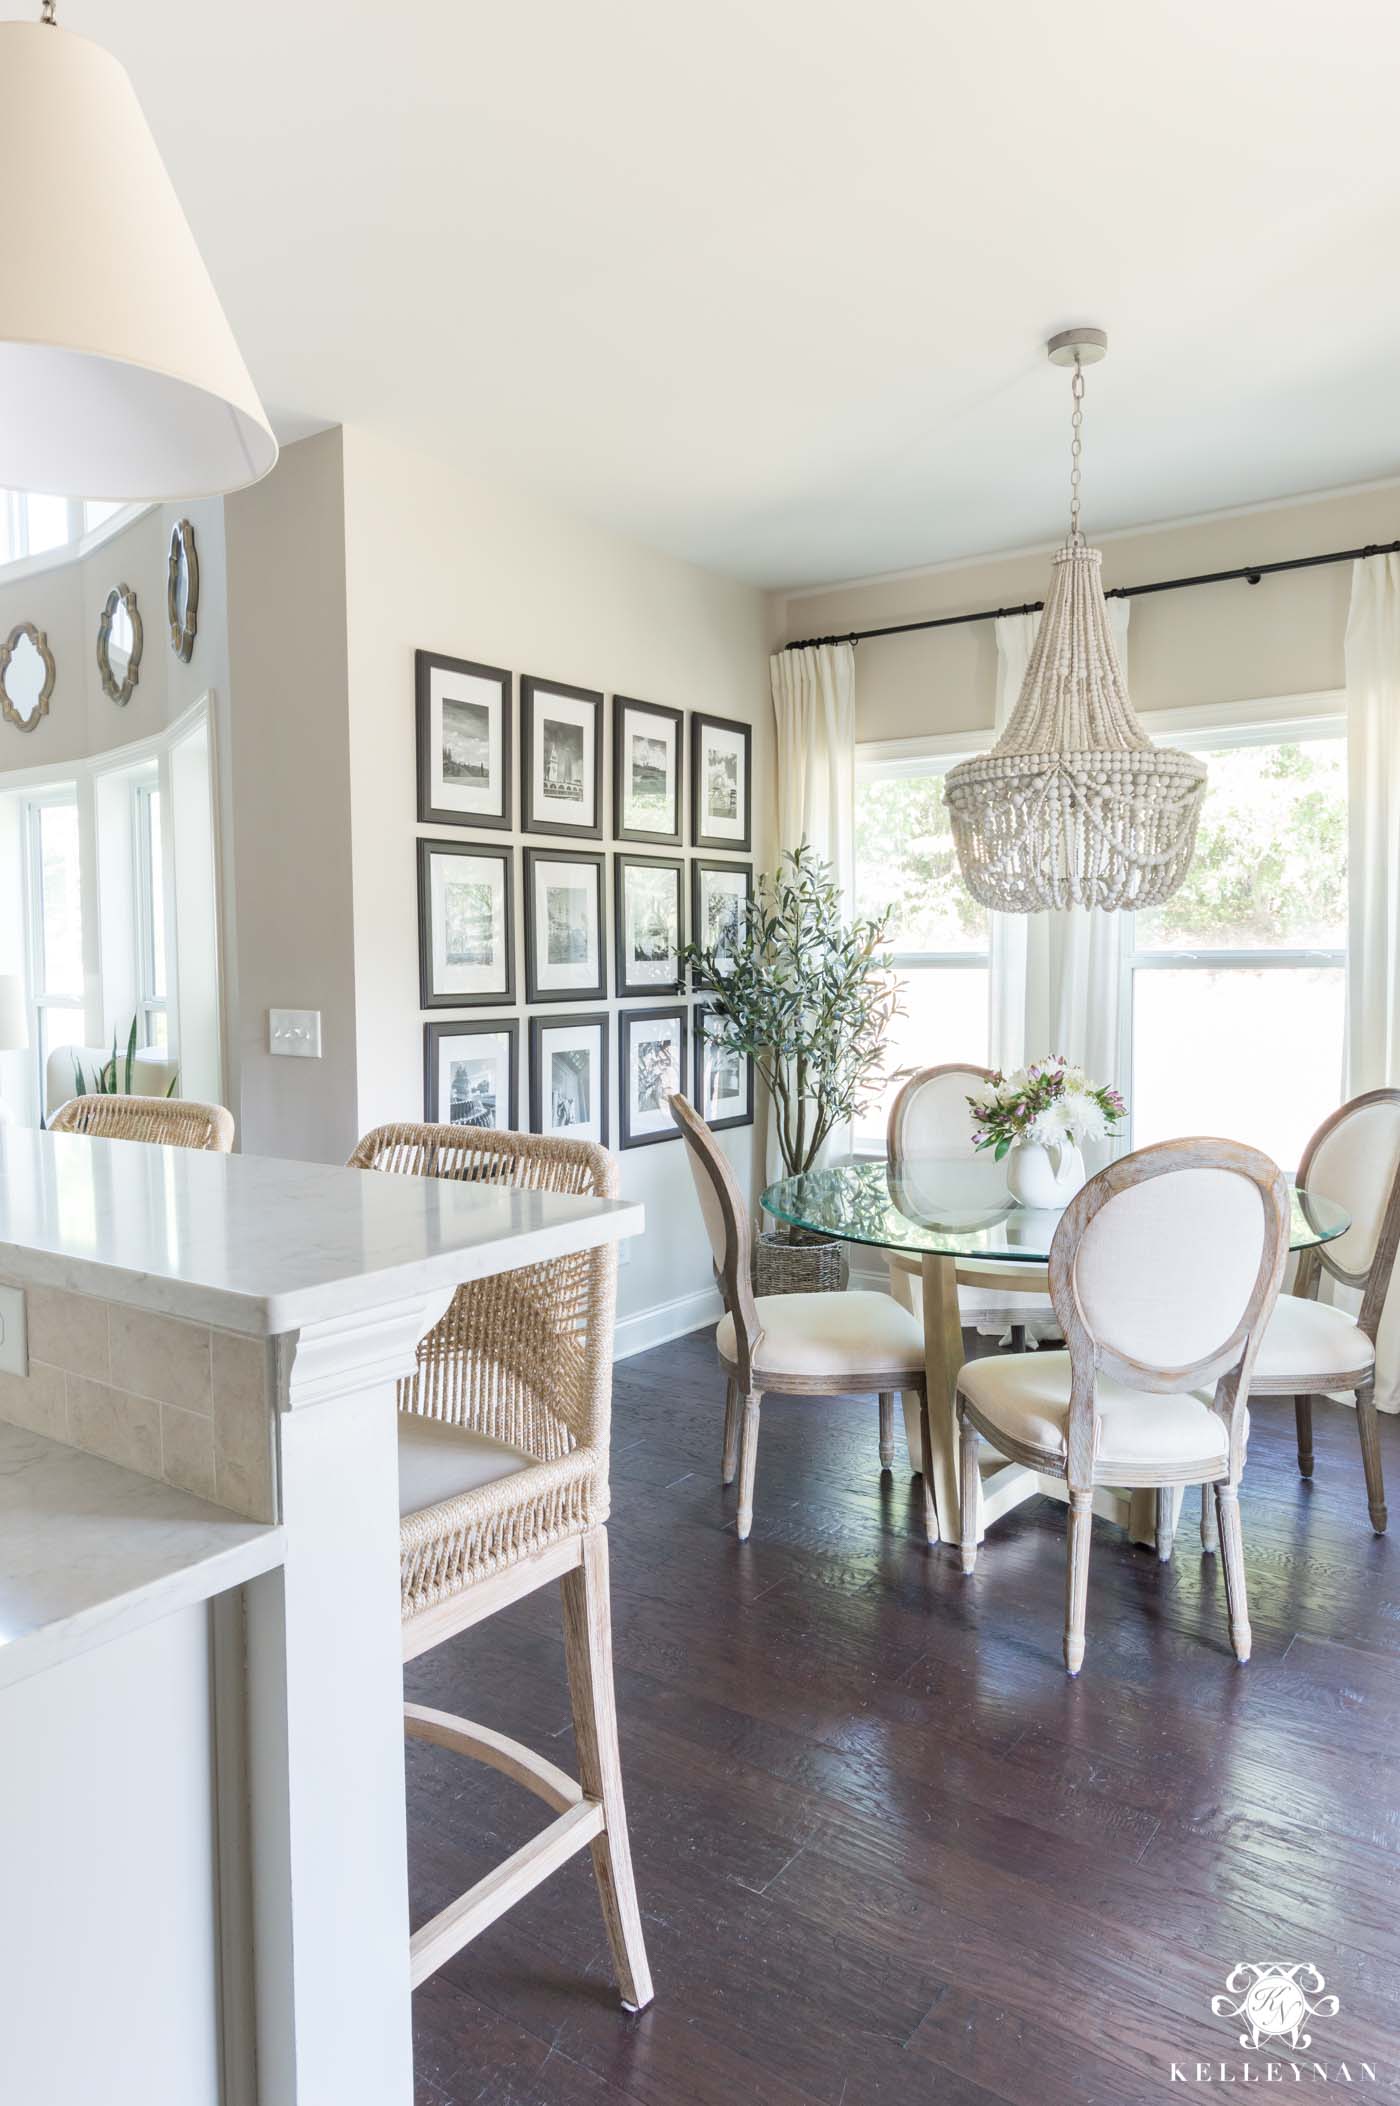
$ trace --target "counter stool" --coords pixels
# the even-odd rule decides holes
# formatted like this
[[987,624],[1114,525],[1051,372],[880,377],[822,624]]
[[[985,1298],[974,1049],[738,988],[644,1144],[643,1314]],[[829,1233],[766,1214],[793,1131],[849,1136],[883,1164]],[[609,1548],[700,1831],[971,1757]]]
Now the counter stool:
[[132,1095],[91,1094],[72,1097],[49,1116],[48,1131],[59,1133],[79,1133],[101,1138],[134,1140],[151,1144],[189,1147],[214,1152],[231,1152],[235,1131],[233,1115],[224,1107],[190,1100]]
[[[417,1351],[417,1373],[398,1385],[403,1655],[409,1661],[551,1581],[559,1580],[580,1781],[513,1739],[460,1717],[405,1703],[406,1733],[489,1765],[544,1800],[556,1818],[528,1843],[412,1935],[410,1976],[415,1987],[585,1845],[589,1847],[624,2007],[640,2010],[653,1996],[634,1884],[621,1780],[612,1668],[607,1537],[611,1392],[617,1251],[611,1244],[464,1285]],[[351,1167],[598,1198],[618,1196],[618,1167],[607,1151],[591,1143],[445,1125],[397,1124],[369,1132],[350,1157]]]

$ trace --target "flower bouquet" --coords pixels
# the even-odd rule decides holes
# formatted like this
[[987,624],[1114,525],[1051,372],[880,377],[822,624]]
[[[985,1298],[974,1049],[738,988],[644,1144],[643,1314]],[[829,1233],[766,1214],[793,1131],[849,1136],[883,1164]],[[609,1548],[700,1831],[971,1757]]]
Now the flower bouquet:
[[969,1094],[976,1148],[992,1150],[998,1162],[1010,1155],[1007,1178],[1013,1196],[1021,1205],[1057,1208],[1065,1206],[1086,1181],[1081,1144],[1109,1138],[1126,1115],[1125,1103],[1116,1089],[1091,1082],[1082,1068],[1069,1065],[1060,1055],[1034,1063],[1007,1076],[998,1073]]

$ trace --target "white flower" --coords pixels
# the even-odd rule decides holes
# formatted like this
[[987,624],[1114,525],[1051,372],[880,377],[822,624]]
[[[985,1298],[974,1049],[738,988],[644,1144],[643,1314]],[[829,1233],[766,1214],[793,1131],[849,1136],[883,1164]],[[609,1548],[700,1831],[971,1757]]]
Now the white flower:
[[1064,1100],[1060,1099],[1038,1112],[1028,1130],[1027,1138],[1049,1147],[1057,1147],[1072,1135],[1071,1114]]
[[1063,1071],[1063,1078],[1067,1092],[1086,1092],[1089,1087],[1088,1079],[1084,1068],[1076,1066],[1068,1066]]
[[997,1086],[990,1081],[979,1083],[969,1093],[971,1102],[980,1109],[989,1109],[995,1107],[1000,1100]]
[[1097,1141],[1106,1137],[1109,1131],[1106,1116],[1102,1108],[1094,1098],[1082,1090],[1067,1090],[1056,1107],[1064,1116],[1067,1130],[1078,1143]]
[[1023,1067],[1016,1070],[997,1086],[998,1099],[1003,1103],[1011,1102],[1026,1088],[1029,1079],[1027,1070]]

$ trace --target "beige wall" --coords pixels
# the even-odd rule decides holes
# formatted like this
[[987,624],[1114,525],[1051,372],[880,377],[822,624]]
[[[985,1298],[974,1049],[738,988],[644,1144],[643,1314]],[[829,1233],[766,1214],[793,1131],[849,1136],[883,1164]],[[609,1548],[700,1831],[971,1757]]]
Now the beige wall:
[[[423,1013],[419,1009],[415,853],[416,819],[413,653],[418,646],[507,667],[523,673],[749,720],[755,724],[755,861],[769,849],[773,743],[767,669],[770,611],[761,592],[705,572],[503,489],[470,480],[363,431],[345,431],[345,465],[359,1124],[422,1116]],[[621,1155],[624,1191],[646,1203],[649,1224],[619,1276],[623,1316],[709,1290],[709,1258],[679,1139]],[[523,999],[516,1007],[526,1059],[521,889],[517,852],[517,968]],[[750,1169],[751,1129],[723,1136],[746,1180]]]
[[[1134,599],[1131,618],[1130,673],[1134,704],[1143,711],[1336,689],[1343,680],[1343,644],[1352,568],[1343,564],[1265,578],[1256,586],[1238,582]],[[1104,585],[1132,584],[1390,540],[1400,535],[1400,483],[1359,492],[1102,540]],[[993,718],[996,657],[993,624],[982,624],[863,642],[857,653],[858,736],[864,741],[990,726]],[[1044,550],[786,598],[780,602],[779,625],[784,640],[1041,599],[1047,583],[1050,551]]]
[[[230,751],[223,779],[225,878],[234,903],[225,925],[230,1003],[230,1099],[247,1152],[329,1162],[344,1161],[356,1137],[356,1026],[351,856],[344,501],[341,434],[337,429],[285,448],[271,476],[225,503],[229,619]],[[320,1010],[323,1059],[274,1058],[268,1053],[267,1012],[271,1005]]]

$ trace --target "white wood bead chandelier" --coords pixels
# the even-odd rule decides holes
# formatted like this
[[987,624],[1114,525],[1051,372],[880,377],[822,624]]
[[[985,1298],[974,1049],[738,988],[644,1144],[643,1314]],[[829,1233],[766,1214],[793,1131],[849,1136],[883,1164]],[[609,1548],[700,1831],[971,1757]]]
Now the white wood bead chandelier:
[[1104,356],[1107,337],[1099,330],[1073,329],[1053,338],[1047,348],[1052,362],[1074,367],[1070,533],[1057,553],[1043,614],[1016,708],[992,750],[949,771],[945,793],[962,874],[975,899],[989,908],[1018,914],[1073,905],[1109,909],[1146,907],[1164,901],[1181,885],[1191,860],[1206,781],[1205,765],[1187,752],[1154,747],[1132,708],[1109,624],[1100,576],[1101,552],[1086,545],[1079,523],[1083,366]]

